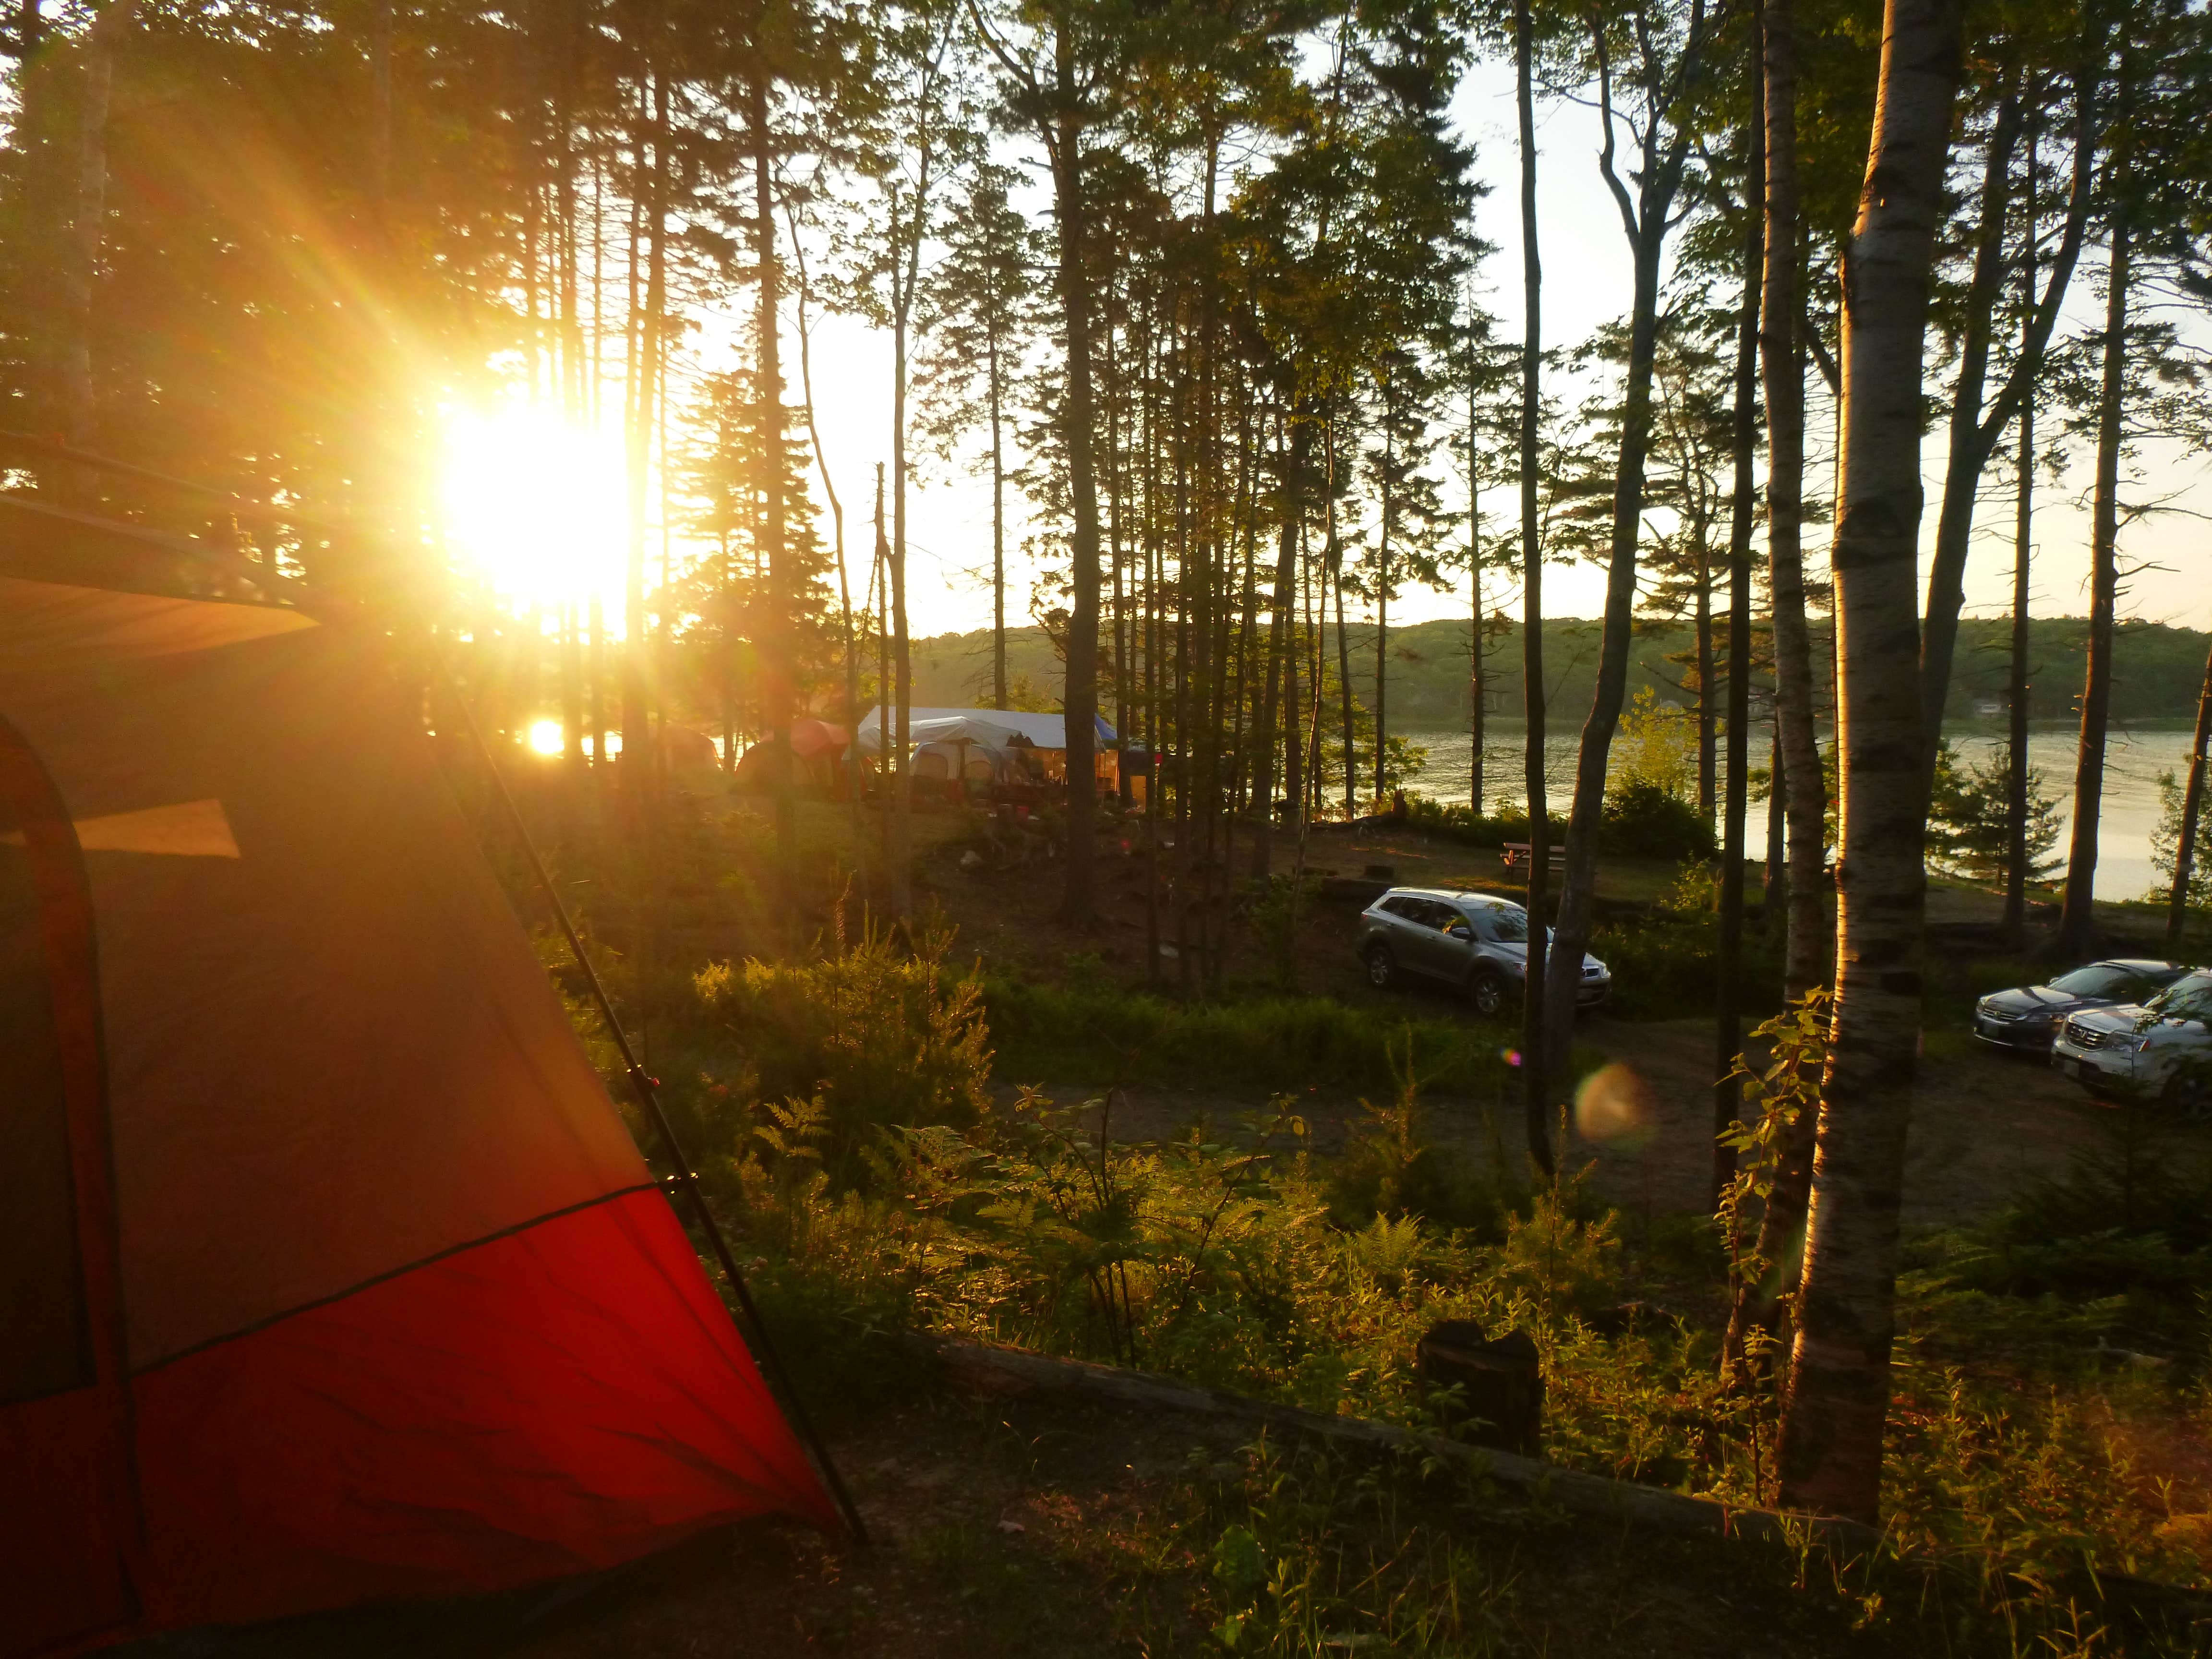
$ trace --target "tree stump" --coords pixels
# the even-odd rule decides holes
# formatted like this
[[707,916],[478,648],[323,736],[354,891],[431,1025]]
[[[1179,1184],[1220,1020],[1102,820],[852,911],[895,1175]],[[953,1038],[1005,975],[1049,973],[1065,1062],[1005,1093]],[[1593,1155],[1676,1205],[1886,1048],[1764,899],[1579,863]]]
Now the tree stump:
[[1460,1403],[1444,1414],[1468,1425],[1464,1437],[1471,1443],[1532,1456],[1539,1455],[1544,1389],[1534,1343],[1526,1333],[1516,1329],[1495,1340],[1487,1340],[1480,1325],[1469,1320],[1442,1321],[1429,1330],[1416,1346],[1419,1373],[1431,1388],[1458,1386]]

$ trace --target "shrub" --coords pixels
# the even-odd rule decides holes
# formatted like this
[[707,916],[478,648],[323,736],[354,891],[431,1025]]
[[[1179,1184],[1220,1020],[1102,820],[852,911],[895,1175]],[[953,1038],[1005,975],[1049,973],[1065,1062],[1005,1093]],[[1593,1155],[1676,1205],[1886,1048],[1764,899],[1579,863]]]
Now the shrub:
[[[1938,742],[1929,811],[1928,850],[1931,866],[1971,881],[1994,885],[2005,880],[2009,857],[2009,768],[2004,754],[1978,763],[1961,763],[1947,738]],[[2027,880],[2036,884],[2046,881],[2061,864],[2053,854],[2061,833],[2061,802],[2045,788],[2042,772],[2032,768],[2027,775]]]
[[701,970],[693,980],[699,1012],[723,1027],[748,1060],[743,1092],[769,1101],[821,1099],[825,1109],[824,1166],[840,1186],[859,1176],[858,1154],[882,1127],[974,1123],[988,1103],[991,1060],[979,983],[949,969],[950,931],[924,929],[909,955],[872,930],[857,941],[836,940],[830,953],[814,961],[719,963]]
[[1432,835],[1464,844],[1482,847],[1498,847],[1509,842],[1525,841],[1528,834],[1528,820],[1525,809],[1501,798],[1488,814],[1478,813],[1467,803],[1442,801],[1419,795],[1409,797],[1407,803],[1407,822]]
[[1698,765],[1698,734],[1696,716],[1689,708],[1658,700],[1653,687],[1640,688],[1622,714],[1607,757],[1607,794],[1618,790],[1646,789],[1684,799],[1694,794]]
[[1603,805],[1599,839],[1601,849],[1614,854],[1672,860],[1712,856],[1715,849],[1711,824],[1693,802],[1647,781],[1632,780],[1607,788]]

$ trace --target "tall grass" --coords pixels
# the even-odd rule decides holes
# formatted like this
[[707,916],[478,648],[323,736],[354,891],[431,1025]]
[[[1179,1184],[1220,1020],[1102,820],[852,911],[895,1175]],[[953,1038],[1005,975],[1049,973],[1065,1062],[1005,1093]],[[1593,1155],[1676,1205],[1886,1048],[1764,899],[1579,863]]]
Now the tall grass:
[[1486,1095],[1503,1087],[1508,1072],[1504,1030],[1467,1020],[1407,1019],[1319,997],[1279,996],[1213,1004],[1187,1004],[1099,985],[1056,985],[994,975],[982,981],[982,998],[1002,1077],[1113,1086],[1164,1085],[1291,1092],[1316,1085],[1334,1090],[1384,1091],[1393,1087],[1394,1048],[1412,1042],[1412,1068],[1434,1091],[1463,1096]]

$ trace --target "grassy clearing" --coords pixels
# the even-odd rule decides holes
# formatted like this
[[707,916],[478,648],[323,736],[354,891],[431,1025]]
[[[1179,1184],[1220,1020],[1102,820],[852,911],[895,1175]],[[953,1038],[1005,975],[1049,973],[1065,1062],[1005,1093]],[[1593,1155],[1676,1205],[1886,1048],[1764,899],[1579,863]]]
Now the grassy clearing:
[[1407,1019],[1319,997],[1259,997],[1227,1003],[1189,1004],[1127,991],[1081,975],[1056,985],[998,975],[984,979],[981,990],[1000,1077],[1080,1081],[1104,1087],[1145,1084],[1294,1092],[1315,1086],[1352,1091],[1387,1092],[1409,1042],[1413,1071],[1437,1091],[1463,1096],[1488,1095],[1502,1088],[1509,1070],[1503,1057],[1512,1039],[1503,1026],[1486,1026],[1470,1020]]

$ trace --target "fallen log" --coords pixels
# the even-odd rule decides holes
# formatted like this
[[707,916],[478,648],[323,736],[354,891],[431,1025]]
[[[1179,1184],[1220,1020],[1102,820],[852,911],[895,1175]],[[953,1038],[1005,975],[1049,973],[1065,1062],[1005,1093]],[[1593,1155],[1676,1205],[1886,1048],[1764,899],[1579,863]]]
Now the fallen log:
[[1809,1538],[1851,1552],[1869,1551],[1880,1537],[1875,1529],[1851,1521],[1749,1509],[1572,1470],[1503,1449],[1476,1447],[1400,1426],[1352,1418],[1324,1416],[1291,1407],[1199,1388],[1139,1371],[945,1339],[921,1340],[941,1367],[972,1381],[1015,1392],[1071,1395],[1100,1401],[1252,1425],[1380,1450],[1413,1450],[1433,1455],[1508,1487],[1576,1511],[1637,1522],[1674,1533],[1729,1535],[1800,1543]]

